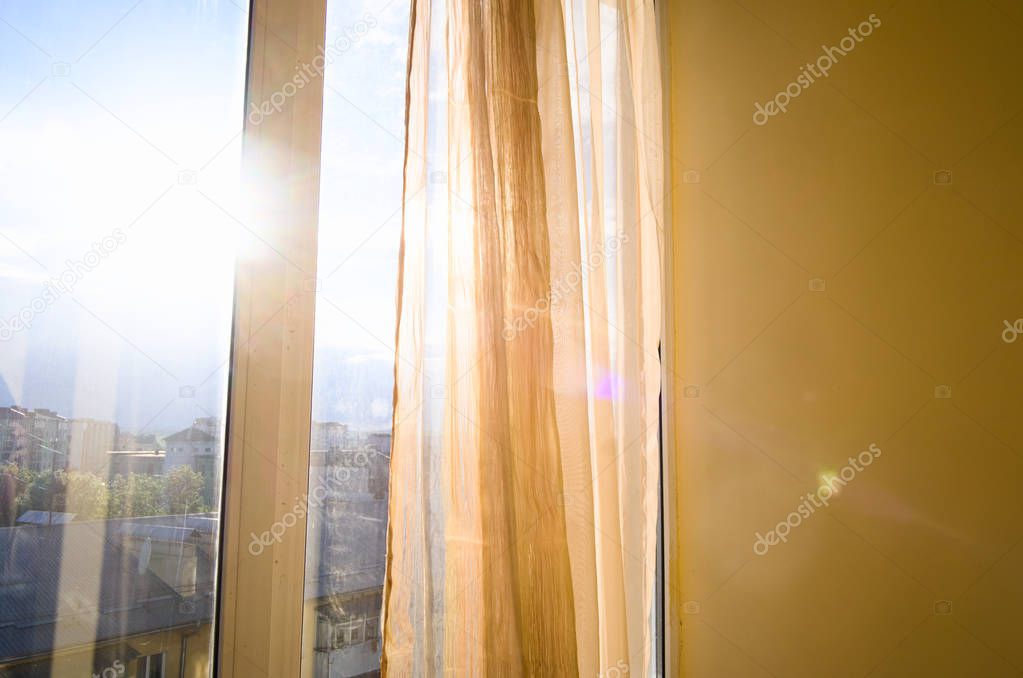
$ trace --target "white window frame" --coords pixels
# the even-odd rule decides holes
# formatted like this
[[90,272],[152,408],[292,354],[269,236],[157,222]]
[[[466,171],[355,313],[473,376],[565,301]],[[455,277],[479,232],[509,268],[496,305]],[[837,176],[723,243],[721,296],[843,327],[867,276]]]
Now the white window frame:
[[[248,206],[245,227],[256,235],[237,261],[229,413],[224,479],[218,617],[214,632],[215,673],[225,678],[301,675],[307,517],[291,510],[306,495],[308,483],[323,87],[322,78],[313,78],[287,98],[281,110],[262,118],[249,115],[293,77],[296,65],[312,63],[324,45],[327,0],[252,0],[243,135],[243,178]],[[257,555],[249,547],[252,537],[270,529],[278,520],[290,525],[282,537]]]

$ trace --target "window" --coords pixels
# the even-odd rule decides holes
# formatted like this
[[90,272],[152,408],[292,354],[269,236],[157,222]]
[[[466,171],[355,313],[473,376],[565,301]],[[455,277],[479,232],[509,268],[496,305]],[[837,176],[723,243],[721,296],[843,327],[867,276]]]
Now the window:
[[[324,94],[321,190],[313,411],[310,458],[310,496],[315,496],[319,487],[331,490],[310,515],[307,542],[306,604],[320,610],[319,619],[333,619],[333,642],[316,647],[315,675],[360,675],[379,668],[378,628],[383,589],[393,380],[395,299],[402,198],[403,123],[408,21],[408,4],[384,2],[328,2]],[[308,639],[319,633],[306,628]]]
[[164,653],[160,653],[137,658],[136,678],[163,678],[165,662]]
[[[179,658],[203,674],[209,670],[219,531],[219,477],[224,439],[216,423],[225,417],[236,243],[241,228],[236,220],[248,19],[246,3],[157,0],[80,3],[63,0],[40,0],[28,3],[0,3],[0,675],[164,675],[165,668],[177,675]],[[210,463],[193,465],[187,441],[202,441]],[[140,651],[159,637],[159,653]]]
[[[68,0],[0,4],[0,497],[0,677],[94,674],[246,677],[255,666],[268,675],[373,676],[380,670],[392,442],[395,302],[402,212],[409,3],[390,0],[284,0],[250,5],[236,0],[109,0],[84,8]],[[431,164],[426,194],[447,201],[449,176]],[[431,131],[431,156],[447,153],[444,124]],[[617,23],[609,8],[600,8],[602,32]],[[448,397],[440,381],[427,390],[437,402]],[[427,303],[444,311],[444,296],[431,291]],[[427,340],[426,364],[444,353]],[[609,60],[622,46],[610,39],[602,46]],[[436,45],[443,46],[441,21],[435,20]],[[607,191],[607,211],[619,201]]]

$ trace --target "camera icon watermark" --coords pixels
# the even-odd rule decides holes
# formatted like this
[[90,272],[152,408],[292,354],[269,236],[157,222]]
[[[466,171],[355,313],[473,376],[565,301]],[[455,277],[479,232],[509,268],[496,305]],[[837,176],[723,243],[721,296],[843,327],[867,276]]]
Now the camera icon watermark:
[[821,278],[813,278],[808,281],[808,290],[811,292],[820,293],[826,291],[826,281]]
[[934,391],[934,398],[939,399],[948,399],[952,398],[952,389],[951,385],[944,384],[935,386]]
[[179,387],[179,397],[188,399],[195,398],[196,392],[195,387],[188,385]]
[[686,398],[701,398],[701,387],[697,385],[686,385],[683,390],[683,396]]
[[939,600],[934,602],[933,609],[935,615],[952,615],[952,601],[946,600]]
[[683,183],[688,184],[699,184],[701,180],[701,175],[699,171],[693,170],[688,170],[683,173]]
[[59,61],[61,62],[54,62],[51,66],[51,76],[61,78],[70,76],[71,67],[71,63]]
[[936,185],[952,185],[952,174],[951,170],[939,170],[934,172],[933,179],[933,183]]
[[177,176],[177,184],[183,186],[195,186],[198,181],[198,174],[195,170],[187,169],[178,171]]
[[429,176],[430,182],[434,184],[447,184],[447,173],[443,171],[437,170],[431,172]]

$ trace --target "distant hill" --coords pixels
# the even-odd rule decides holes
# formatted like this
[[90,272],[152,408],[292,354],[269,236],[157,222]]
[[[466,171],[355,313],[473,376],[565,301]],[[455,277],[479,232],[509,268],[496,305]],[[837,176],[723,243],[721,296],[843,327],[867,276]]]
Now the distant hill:
[[388,429],[391,421],[391,409],[393,394],[393,357],[382,353],[371,354],[333,347],[318,347],[315,358],[313,394],[313,419],[320,421],[339,421],[361,429]]

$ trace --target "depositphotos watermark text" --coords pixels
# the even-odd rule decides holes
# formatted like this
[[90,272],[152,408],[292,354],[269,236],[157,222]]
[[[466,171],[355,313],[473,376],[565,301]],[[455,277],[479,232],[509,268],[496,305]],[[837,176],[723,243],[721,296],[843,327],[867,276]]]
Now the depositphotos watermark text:
[[882,453],[882,449],[873,442],[867,449],[862,451],[855,457],[848,457],[849,463],[836,474],[829,474],[823,477],[822,482],[815,492],[806,494],[799,505],[772,529],[762,536],[758,531],[753,546],[754,553],[759,556],[766,555],[770,548],[779,543],[787,543],[791,531],[801,525],[804,520],[810,518],[818,508],[827,507],[833,496],[856,477],[861,472],[871,465]]
[[360,20],[342,29],[341,34],[335,38],[333,42],[318,50],[319,54],[307,63],[294,66],[295,74],[258,106],[251,104],[248,120],[253,125],[259,125],[268,117],[283,110],[285,103],[314,79],[322,77],[327,66],[333,63],[335,59],[346,52],[359,42],[378,24],[374,15],[367,13]]
[[121,228],[115,228],[112,232],[98,241],[93,243],[90,250],[77,260],[67,259],[64,270],[56,277],[46,280],[43,284],[41,293],[32,299],[15,314],[9,318],[0,318],[0,342],[6,342],[19,332],[30,328],[36,318],[44,313],[63,296],[72,293],[76,285],[83,280],[91,272],[98,268],[102,262],[127,241],[127,236]]
[[856,27],[848,29],[848,36],[842,38],[837,46],[822,46],[822,54],[813,62],[809,62],[800,68],[800,75],[765,104],[756,103],[753,118],[754,123],[759,126],[765,126],[772,116],[786,112],[791,101],[799,96],[820,78],[827,78],[832,67],[837,63],[839,58],[845,56],[867,37],[871,35],[875,29],[882,25],[876,14],[871,14]]

